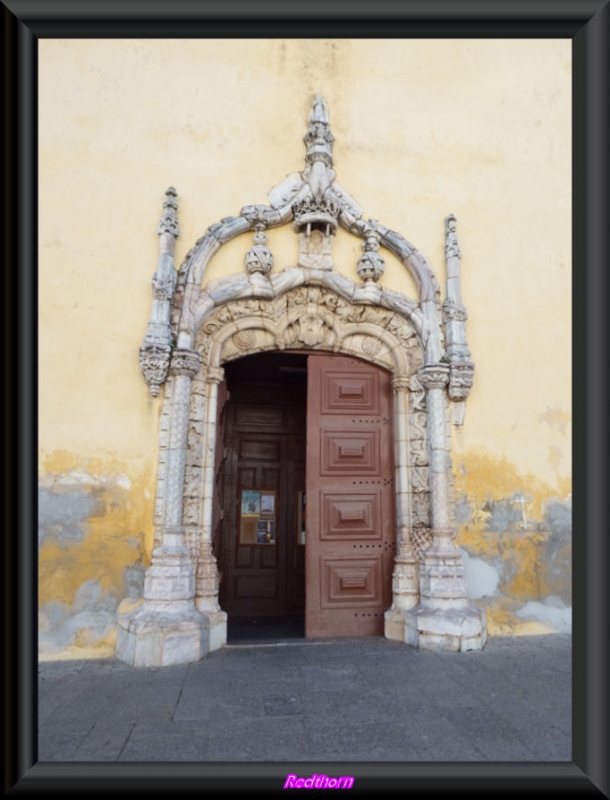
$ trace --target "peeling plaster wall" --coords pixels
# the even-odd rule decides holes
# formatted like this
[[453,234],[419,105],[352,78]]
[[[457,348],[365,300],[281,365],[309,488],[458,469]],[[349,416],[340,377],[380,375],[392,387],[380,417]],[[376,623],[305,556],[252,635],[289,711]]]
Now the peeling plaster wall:
[[489,634],[495,635],[565,632],[571,630],[572,582],[572,512],[570,495],[563,498],[552,496],[552,488],[528,476],[521,476],[506,463],[472,455],[460,461],[456,476],[456,488],[459,498],[456,510],[459,532],[458,542],[463,555],[471,599],[486,608]]
[[[140,593],[143,568],[150,562],[160,400],[150,398],[139,369],[138,352],[151,310],[151,279],[158,262],[157,226],[167,186],[178,190],[177,266],[207,226],[251,203],[265,203],[267,190],[304,165],[304,137],[313,95],[321,93],[329,105],[337,179],[371,217],[404,235],[428,257],[444,290],[444,218],[455,212],[462,259],[462,297],[469,314],[466,329],[476,371],[463,429],[452,431],[460,539],[476,600],[488,608],[491,633],[561,630],[569,610],[571,417],[570,176],[571,41],[567,40],[40,40],[39,45],[39,245],[40,642],[43,658],[111,654],[115,604]],[[239,272],[252,237],[238,236],[211,261],[206,281]],[[354,279],[362,244],[340,229],[333,249],[335,268]],[[277,271],[295,262],[299,243],[289,227],[268,232]],[[387,268],[380,284],[414,296],[413,282],[399,261],[383,250]],[[525,495],[526,529],[519,528],[524,509],[514,494]]]
[[[105,656],[113,654],[117,606],[124,597],[137,598],[142,596],[145,570],[148,563],[152,530],[148,512],[150,508],[150,477],[131,478],[121,473],[91,473],[80,468],[55,472],[46,471],[40,480],[38,504],[39,520],[39,652],[42,659]],[[46,459],[47,469],[61,469],[66,455]]]

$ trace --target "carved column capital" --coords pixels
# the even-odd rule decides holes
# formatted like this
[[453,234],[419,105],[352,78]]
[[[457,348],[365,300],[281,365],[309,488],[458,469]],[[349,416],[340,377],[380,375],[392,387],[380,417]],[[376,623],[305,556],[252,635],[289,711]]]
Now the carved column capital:
[[219,384],[223,381],[225,373],[223,367],[208,367],[206,374],[206,382],[209,383]]
[[177,375],[184,375],[190,378],[194,377],[200,369],[202,362],[202,358],[199,352],[185,349],[175,349],[172,354],[170,368],[172,374]]
[[410,389],[411,383],[409,376],[399,375],[392,378],[392,385],[395,391],[406,391]]
[[448,364],[440,363],[424,365],[418,372],[418,376],[421,383],[426,390],[437,389],[443,389],[449,381],[449,374],[450,368]]

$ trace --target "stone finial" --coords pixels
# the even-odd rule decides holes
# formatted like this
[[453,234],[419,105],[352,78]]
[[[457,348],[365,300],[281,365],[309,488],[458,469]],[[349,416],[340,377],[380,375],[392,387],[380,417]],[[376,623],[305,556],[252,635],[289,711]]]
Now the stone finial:
[[451,213],[445,220],[446,235],[445,238],[445,253],[447,259],[454,257],[461,258],[461,254],[457,238],[456,229],[456,219],[455,215]]
[[366,237],[362,245],[364,253],[360,258],[357,265],[357,271],[361,279],[365,282],[377,282],[384,272],[385,268],[385,261],[379,253],[380,243],[380,236],[375,227],[375,221],[373,220],[366,226]]
[[179,236],[178,222],[176,212],[178,207],[175,199],[177,195],[175,188],[170,186],[165,192],[166,198],[163,204],[164,211],[161,217],[157,231],[159,235],[166,233],[170,234],[175,237]]
[[254,244],[247,252],[245,258],[245,267],[247,272],[251,275],[255,273],[259,273],[266,275],[270,272],[273,266],[273,256],[267,245],[267,238],[263,224],[257,223],[253,234]]
[[332,154],[332,148],[334,141],[334,137],[330,129],[328,107],[321,95],[317,95],[313,102],[312,109],[310,116],[309,127],[304,139],[307,149],[306,159],[307,163],[311,163],[319,161],[324,162],[327,166],[331,167],[333,163]]

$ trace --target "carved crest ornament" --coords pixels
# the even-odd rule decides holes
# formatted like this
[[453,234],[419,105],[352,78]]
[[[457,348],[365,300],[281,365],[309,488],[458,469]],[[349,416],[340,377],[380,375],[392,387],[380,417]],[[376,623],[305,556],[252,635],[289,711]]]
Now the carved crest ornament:
[[[439,284],[425,256],[402,236],[373,219],[364,219],[361,207],[338,183],[333,166],[333,137],[326,102],[318,95],[311,108],[303,170],[290,175],[268,193],[269,205],[250,205],[210,226],[187,254],[177,272],[173,264],[178,230],[176,189],[168,188],[159,225],[160,255],[152,283],[152,312],[139,354],[143,376],[153,398],[164,388],[159,433],[159,454],[155,511],[155,545],[145,581],[144,598],[138,605],[125,601],[119,608],[116,652],[120,659],[139,667],[191,662],[226,644],[226,614],[218,604],[218,572],[211,546],[217,396],[225,362],[257,352],[299,348],[341,353],[370,361],[393,374],[397,535],[392,604],[385,614],[385,635],[414,646],[457,650],[482,649],[486,640],[485,613],[469,603],[461,555],[455,543],[456,530],[450,452],[450,423],[461,425],[475,369],[467,345],[460,281],[460,253],[453,214],[445,220],[447,282],[443,304]],[[244,249],[244,268],[238,274],[205,283],[206,265],[225,243],[248,232],[253,236]],[[356,265],[359,283],[337,272],[332,262],[333,242],[338,226],[362,240],[362,253]],[[298,238],[297,263],[277,270],[265,231],[289,224]],[[417,296],[414,300],[379,284],[384,272],[383,247],[399,259],[416,283]]]

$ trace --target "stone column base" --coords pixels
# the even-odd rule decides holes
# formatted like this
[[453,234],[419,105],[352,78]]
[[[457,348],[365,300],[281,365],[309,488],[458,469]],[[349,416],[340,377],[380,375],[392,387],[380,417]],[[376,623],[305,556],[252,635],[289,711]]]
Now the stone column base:
[[123,601],[118,610],[118,621],[115,653],[118,658],[128,664],[137,667],[154,667],[175,665],[198,661],[210,651],[210,620],[205,616],[197,612],[190,601],[171,602],[144,600],[134,604],[130,601]]
[[397,609],[391,608],[384,613],[384,637],[391,640],[398,641],[405,641],[405,620],[404,613]]
[[422,604],[405,613],[404,641],[408,644],[423,649],[456,651],[482,650],[487,638],[485,610],[470,605],[454,608],[431,608]]
[[200,611],[200,613],[208,618],[209,622],[209,651],[212,652],[226,645],[227,639],[227,616],[226,612],[220,610],[215,612],[209,611]]
[[398,598],[406,604],[403,606],[399,605],[395,602],[384,614],[384,637],[388,639],[403,642],[405,641],[405,629],[407,622],[407,616],[416,604],[417,606],[417,601],[409,597],[405,598]]

